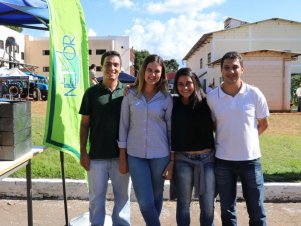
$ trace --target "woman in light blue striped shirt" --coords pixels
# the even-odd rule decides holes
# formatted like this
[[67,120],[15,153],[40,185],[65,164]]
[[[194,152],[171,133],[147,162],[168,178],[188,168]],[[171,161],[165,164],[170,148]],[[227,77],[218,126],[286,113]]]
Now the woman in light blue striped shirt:
[[120,173],[130,172],[135,193],[143,218],[148,226],[160,226],[159,218],[162,207],[163,197],[164,179],[170,179],[172,173],[173,161],[170,161],[170,148],[171,116],[173,103],[172,98],[167,89],[167,79],[163,59],[157,55],[150,55],[145,59],[141,68],[136,82],[133,88],[129,90],[128,95],[124,97],[122,104],[119,133],[120,163]]

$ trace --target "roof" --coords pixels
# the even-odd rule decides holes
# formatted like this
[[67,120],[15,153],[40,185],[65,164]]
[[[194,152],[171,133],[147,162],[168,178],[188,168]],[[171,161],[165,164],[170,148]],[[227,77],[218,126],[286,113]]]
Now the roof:
[[184,60],[188,60],[188,58],[190,58],[194,53],[195,52],[201,47],[207,43],[205,42],[208,38],[212,36],[213,32],[210,33],[207,33],[203,35],[191,49],[186,55],[183,59]]
[[48,12],[48,6],[46,0],[0,0],[0,24],[3,25],[14,25],[12,26],[31,28],[43,30],[48,30],[49,17]]
[[[239,53],[243,56],[245,56],[256,53],[265,53],[269,52],[274,53],[278,53],[284,55],[284,54],[289,55],[290,55],[290,57],[294,59],[301,55],[301,53],[292,52],[288,51],[284,51],[272,50],[265,49],[263,50],[258,50],[243,52]],[[218,59],[214,61],[207,65],[212,66],[213,66],[217,64],[220,64],[222,58]]]
[[[223,32],[228,30],[235,29],[245,26],[248,26],[256,24],[274,20],[279,21],[284,21],[292,23],[296,23],[301,24],[301,22],[294,21],[280,18],[271,18],[269,19],[268,19],[251,23],[245,23],[240,26],[234,27],[235,28],[224,29],[208,33],[204,34],[195,44],[185,56],[183,59],[183,60],[187,60],[201,47],[206,44],[207,44],[208,40],[214,33]],[[231,19],[230,17],[225,20]],[[235,20],[237,20],[236,18]]]

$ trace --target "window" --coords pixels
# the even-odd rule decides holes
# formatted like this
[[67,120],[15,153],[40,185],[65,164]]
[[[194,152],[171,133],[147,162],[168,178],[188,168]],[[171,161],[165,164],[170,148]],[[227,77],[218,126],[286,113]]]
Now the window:
[[19,45],[16,45],[15,48],[15,52],[18,53],[19,53]]
[[203,67],[203,59],[201,57],[200,62],[200,69],[204,68]]
[[4,49],[4,41],[2,40],[0,40],[0,49]]
[[24,52],[21,52],[21,58],[23,61],[25,57],[24,56]]
[[211,62],[211,53],[208,53],[207,57],[207,61],[209,65]]
[[99,66],[97,66],[96,69],[96,71],[101,71],[101,67]]
[[50,55],[50,51],[48,50],[43,50],[42,53],[42,55]]
[[101,55],[105,53],[107,51],[104,49],[96,49],[96,55]]
[[49,67],[43,67],[43,72],[49,72]]
[[92,50],[90,48],[88,52],[90,56],[91,54],[92,56]]

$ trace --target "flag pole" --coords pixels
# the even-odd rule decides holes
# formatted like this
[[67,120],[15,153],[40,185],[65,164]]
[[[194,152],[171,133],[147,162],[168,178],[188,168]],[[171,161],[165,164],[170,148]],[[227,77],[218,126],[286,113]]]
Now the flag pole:
[[65,177],[64,164],[64,152],[62,151],[60,151],[60,156],[61,168],[62,180],[63,190],[64,204],[65,220],[66,224],[64,225],[67,226],[69,225],[68,218],[67,200],[66,191]]

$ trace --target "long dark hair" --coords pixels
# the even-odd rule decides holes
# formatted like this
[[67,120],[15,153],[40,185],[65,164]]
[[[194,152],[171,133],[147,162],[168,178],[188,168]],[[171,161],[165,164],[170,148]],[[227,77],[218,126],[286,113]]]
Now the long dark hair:
[[180,68],[176,73],[174,81],[174,91],[181,97],[182,97],[178,90],[177,84],[178,82],[179,77],[182,76],[190,77],[192,80],[194,87],[194,91],[190,97],[189,96],[189,101],[193,108],[199,103],[201,102],[204,97],[205,99],[205,94],[202,89],[201,86],[200,82],[198,78],[195,73],[192,72],[191,68],[185,67],[187,68]]

